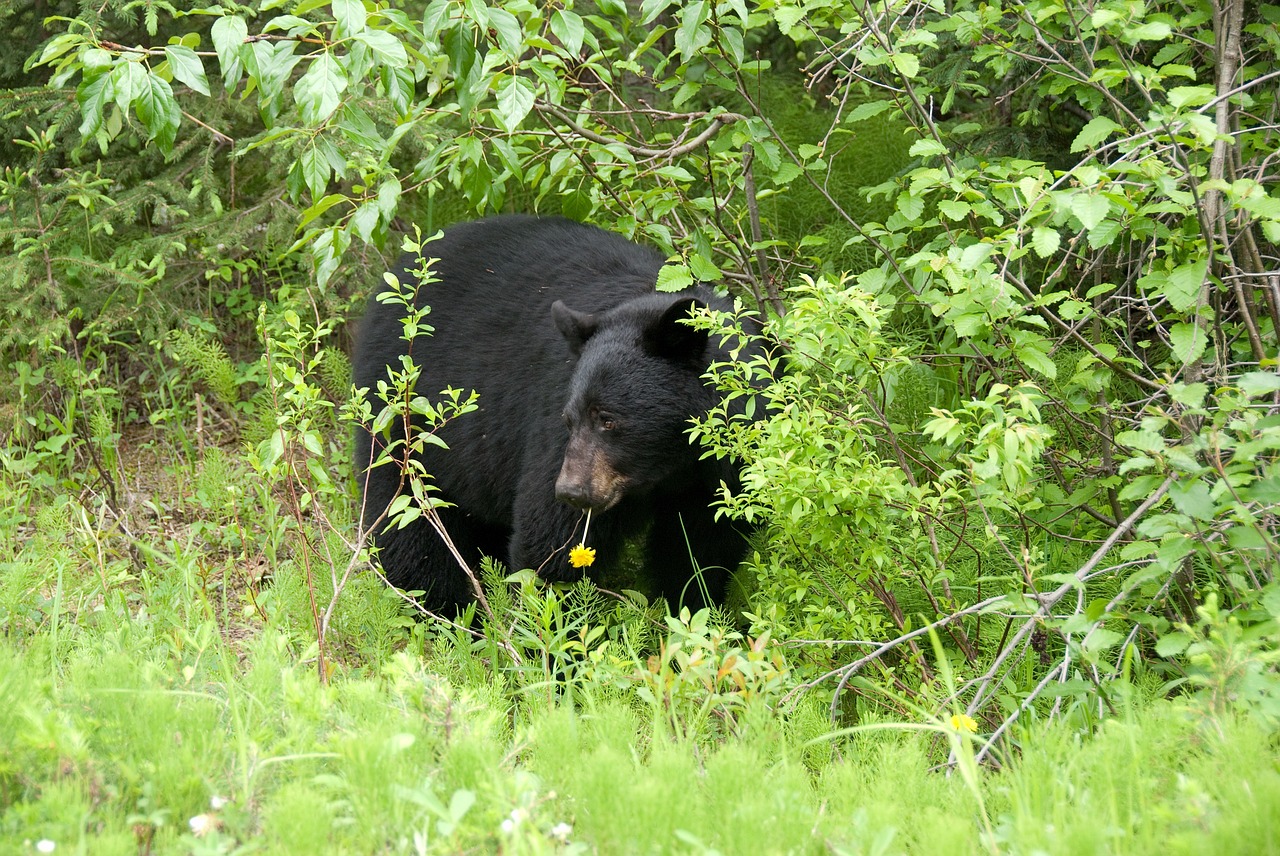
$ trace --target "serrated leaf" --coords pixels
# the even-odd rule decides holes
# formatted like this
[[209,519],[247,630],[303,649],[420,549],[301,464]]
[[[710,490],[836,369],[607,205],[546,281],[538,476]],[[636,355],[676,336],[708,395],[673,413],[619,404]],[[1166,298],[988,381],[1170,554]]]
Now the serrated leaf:
[[1202,521],[1212,521],[1218,509],[1217,505],[1212,498],[1209,487],[1200,480],[1188,482],[1177,481],[1170,485],[1169,494],[1171,500],[1178,511],[1194,519]]
[[533,83],[526,78],[515,75],[507,75],[498,84],[496,98],[498,112],[507,128],[512,130],[516,129],[530,111],[535,103],[536,91]]
[[1181,322],[1173,325],[1170,331],[1171,350],[1176,361],[1185,365],[1198,361],[1203,354],[1207,346],[1207,335],[1203,325],[1196,323]]
[[1163,292],[1172,307],[1179,312],[1187,311],[1199,302],[1202,287],[1208,267],[1208,258],[1181,264],[1168,273]]
[[1121,232],[1121,221],[1114,219],[1105,219],[1088,232],[1088,241],[1091,248],[1100,249],[1111,245]]
[[233,16],[225,16],[217,19],[212,25],[211,36],[220,65],[225,88],[230,92],[242,74],[242,67],[240,59],[240,49],[243,45],[248,34],[247,24],[243,19]]
[[175,78],[202,95],[209,96],[210,92],[203,65],[200,59],[191,48],[179,45],[165,46],[165,53],[169,63],[171,72]]
[[1280,389],[1280,374],[1266,371],[1255,371],[1241,375],[1238,381],[1238,385],[1248,398],[1256,398],[1270,394]]
[[1176,656],[1184,652],[1192,640],[1187,634],[1180,632],[1173,632],[1159,636],[1156,642],[1155,649],[1158,656],[1168,658]]
[[1056,378],[1056,365],[1046,351],[1029,343],[1016,347],[1015,353],[1019,360],[1034,371],[1051,380]]
[[882,100],[865,103],[858,105],[849,115],[845,122],[851,124],[860,122],[873,117],[883,112],[892,106],[891,102]]
[[892,54],[891,58],[891,63],[898,72],[906,78],[913,78],[919,73],[920,65],[918,57],[912,54],[903,52]]
[[1122,129],[1120,125],[1106,116],[1097,116],[1084,126],[1072,143],[1071,152],[1076,153],[1094,147],[1103,141],[1113,132]]
[[1108,199],[1100,194],[1078,193],[1072,199],[1071,210],[1086,230],[1092,230],[1104,219],[1110,209],[1110,203]]
[[917,139],[912,145],[909,151],[910,155],[916,157],[926,157],[938,155],[945,155],[947,151],[946,147],[941,143],[932,137]]
[[694,278],[688,266],[681,263],[668,263],[660,269],[657,277],[656,290],[660,292],[675,292],[685,289],[693,284]]
[[1040,258],[1048,258],[1056,252],[1060,244],[1060,234],[1054,229],[1042,226],[1034,229],[1032,233],[1032,244],[1035,251]]
[[976,270],[993,252],[995,248],[993,244],[983,242],[979,242],[970,245],[964,249],[960,257],[959,266],[962,270],[969,271]]

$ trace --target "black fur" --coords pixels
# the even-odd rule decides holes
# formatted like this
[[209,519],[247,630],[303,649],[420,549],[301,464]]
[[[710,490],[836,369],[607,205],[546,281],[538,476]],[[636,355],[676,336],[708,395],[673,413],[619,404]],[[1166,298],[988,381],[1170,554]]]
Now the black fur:
[[[433,400],[445,386],[480,392],[479,411],[462,416],[440,432],[451,449],[428,451],[424,465],[452,507],[441,512],[446,528],[468,562],[476,563],[481,552],[503,560],[511,569],[534,568],[547,580],[573,580],[582,574],[568,565],[568,549],[581,539],[586,505],[593,507],[588,544],[598,551],[590,575],[608,587],[610,569],[628,535],[648,529],[644,565],[660,595],[696,608],[703,603],[688,556],[691,548],[715,602],[723,597],[727,571],[741,562],[746,542],[730,523],[715,520],[710,506],[722,481],[736,485],[736,471],[729,462],[706,460],[687,436],[690,417],[704,413],[717,399],[701,377],[710,361],[727,359],[714,338],[681,322],[698,303],[726,310],[730,302],[701,287],[674,294],[655,294],[654,285],[664,257],[615,234],[563,219],[508,215],[452,227],[422,252],[439,260],[433,272],[441,281],[419,291],[435,334],[413,342],[413,361],[424,370],[417,391]],[[382,567],[393,585],[425,591],[424,606],[438,610],[454,609],[472,600],[470,584],[428,523],[419,519],[402,530],[388,529],[376,534]],[[400,334],[403,308],[370,301],[354,363],[356,386],[374,389],[407,348]],[[367,472],[364,520],[373,521],[391,501],[400,475],[393,465]],[[356,469],[371,461],[371,436],[361,429],[355,434]]]

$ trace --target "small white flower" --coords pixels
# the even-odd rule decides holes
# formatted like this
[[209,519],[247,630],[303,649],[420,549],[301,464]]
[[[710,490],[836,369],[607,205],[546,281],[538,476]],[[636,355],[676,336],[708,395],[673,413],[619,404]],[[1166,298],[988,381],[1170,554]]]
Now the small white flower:
[[230,800],[224,797],[217,795],[213,795],[210,799],[210,805],[213,810],[216,811],[220,810],[229,804]]
[[54,841],[47,839],[41,839],[34,845],[37,851],[45,854],[52,853],[56,850],[56,845]]
[[564,822],[560,822],[550,830],[552,836],[562,842],[566,842],[572,832],[572,826]]
[[504,819],[500,825],[500,828],[503,834],[509,835],[515,830],[515,824],[509,817],[508,819]]
[[189,826],[193,834],[197,837],[203,837],[214,831],[218,827],[218,822],[215,816],[208,814],[199,814],[189,819]]

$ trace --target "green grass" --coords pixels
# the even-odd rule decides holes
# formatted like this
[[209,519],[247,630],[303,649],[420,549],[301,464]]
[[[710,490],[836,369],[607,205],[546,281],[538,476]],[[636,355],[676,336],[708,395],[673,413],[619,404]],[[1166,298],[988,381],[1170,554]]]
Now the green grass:
[[[933,733],[874,731],[830,740],[823,706],[811,700],[784,714],[748,704],[726,737],[675,738],[657,709],[626,689],[595,688],[549,702],[544,694],[508,695],[501,680],[452,679],[465,652],[439,650],[433,659],[401,650],[378,659],[353,658],[320,683],[304,637],[270,623],[239,625],[235,633],[215,620],[218,610],[193,587],[192,567],[152,565],[144,574],[167,574],[159,608],[146,608],[122,589],[89,599],[93,576],[74,577],[67,562],[53,562],[49,576],[36,582],[30,568],[40,557],[26,551],[7,564],[5,580],[30,586],[26,633],[6,632],[0,653],[0,852],[30,853],[41,838],[56,843],[58,853],[402,853],[425,852],[776,853],[1271,853],[1280,851],[1280,759],[1274,739],[1242,721],[1209,721],[1170,701],[1135,706],[1086,736],[1059,725],[1020,732],[1021,753],[1009,766],[980,773],[980,792],[995,839],[984,838],[979,803],[960,777],[934,768],[941,756]],[[197,837],[191,819],[211,820],[212,831]],[[379,598],[376,589],[365,587],[352,598]]]

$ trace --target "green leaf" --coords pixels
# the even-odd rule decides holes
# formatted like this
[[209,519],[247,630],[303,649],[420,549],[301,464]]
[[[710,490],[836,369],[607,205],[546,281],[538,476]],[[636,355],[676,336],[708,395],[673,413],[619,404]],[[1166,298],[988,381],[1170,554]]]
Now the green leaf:
[[1030,342],[1018,345],[1015,349],[1015,354],[1025,365],[1048,379],[1052,380],[1056,378],[1056,365],[1047,352],[1048,342]]
[[1198,107],[1209,103],[1217,95],[1213,86],[1193,86],[1175,87],[1169,90],[1168,97],[1169,103],[1178,110],[1188,107]]
[[898,72],[906,78],[913,78],[918,74],[920,67],[919,59],[915,55],[908,53],[896,53],[891,56],[891,63]]
[[1072,197],[1071,209],[1086,230],[1092,230],[1104,219],[1110,209],[1110,202],[1106,197],[1099,194],[1083,193],[1078,193]]
[[225,16],[217,19],[212,25],[211,36],[219,60],[225,87],[228,92],[232,91],[242,74],[242,66],[240,58],[240,50],[248,36],[247,24],[243,19],[233,16]]
[[337,23],[337,34],[339,38],[352,37],[365,31],[367,21],[365,8],[362,0],[332,0],[332,10]]
[[1266,371],[1255,371],[1241,375],[1238,381],[1238,386],[1250,399],[1272,394],[1280,389],[1280,374]]
[[1105,219],[1088,232],[1088,241],[1091,248],[1098,249],[1111,245],[1121,233],[1122,225],[1118,219]]
[[1179,312],[1187,311],[1198,303],[1208,266],[1208,259],[1205,258],[1180,265],[1169,272],[1163,292],[1172,307]]
[[659,270],[655,289],[660,292],[676,292],[691,286],[694,282],[694,278],[688,266],[682,263],[668,263]]
[[195,91],[205,96],[209,96],[210,92],[203,65],[200,59],[191,48],[178,45],[169,45],[164,49],[174,78],[184,83]]
[[892,103],[885,100],[878,100],[865,103],[858,105],[849,115],[846,121],[849,124],[860,122],[878,115],[891,107]]
[[1171,348],[1174,358],[1180,363],[1186,365],[1198,361],[1205,351],[1207,344],[1207,334],[1202,324],[1191,322],[1181,322],[1173,325],[1170,331]]
[[1209,521],[1213,520],[1218,508],[1212,497],[1208,486],[1201,481],[1197,480],[1189,482],[1176,481],[1170,486],[1169,495],[1171,500],[1178,511],[1194,519],[1202,521]]
[[526,78],[516,75],[506,75],[498,82],[496,98],[498,112],[505,126],[510,130],[515,130],[534,106],[536,92],[533,82]]
[[303,180],[307,187],[313,200],[320,200],[326,191],[331,173],[331,167],[323,153],[316,146],[309,146],[303,152],[299,160],[299,164]]
[[963,270],[968,271],[976,270],[993,252],[995,248],[993,244],[983,242],[979,242],[970,245],[963,250],[958,266]]
[[670,6],[673,5],[674,0],[643,0],[640,12],[640,22],[641,26],[646,26],[651,23]]
[[1178,656],[1186,650],[1192,640],[1187,634],[1180,632],[1171,632],[1158,637],[1155,647],[1157,655],[1164,658]]
[[328,51],[313,60],[311,66],[294,87],[294,98],[300,109],[304,122],[313,125],[321,124],[329,119],[341,104],[341,96],[348,86],[344,70]]
[[401,68],[407,65],[408,58],[403,44],[391,34],[383,30],[377,29],[369,29],[356,36],[356,40],[368,46],[380,63],[393,68]]
[[945,155],[947,151],[946,147],[942,143],[931,137],[916,140],[911,147],[909,151],[910,155],[916,157],[925,157],[939,155]]
[[577,56],[581,49],[585,33],[585,27],[581,16],[571,10],[558,8],[551,18],[551,30],[571,56]]
[[504,8],[495,6],[488,10],[488,26],[496,34],[499,47],[511,59],[518,60],[524,52],[524,34],[523,29],[516,17]]
[[164,153],[168,154],[171,150],[180,121],[180,110],[168,83],[154,74],[147,74],[147,87],[134,100],[134,108],[139,119],[147,129],[149,136]]
[[1072,153],[1080,152],[1093,147],[1104,140],[1115,131],[1123,129],[1120,125],[1106,116],[1097,116],[1084,126],[1073,142],[1071,148]]
[[79,128],[81,135],[86,137],[97,133],[101,126],[106,105],[114,98],[114,89],[110,74],[101,74],[92,78],[86,77],[77,89],[76,96],[82,115],[82,123]]
[[1044,227],[1036,227],[1032,234],[1032,243],[1036,253],[1041,258],[1048,258],[1056,252],[1060,244],[1060,235],[1055,229]]

